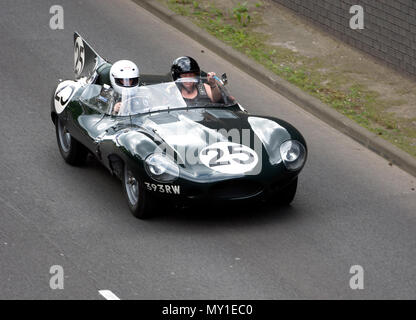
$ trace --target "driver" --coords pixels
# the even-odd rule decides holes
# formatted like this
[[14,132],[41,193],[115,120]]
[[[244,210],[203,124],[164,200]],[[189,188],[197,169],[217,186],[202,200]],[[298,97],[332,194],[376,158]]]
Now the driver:
[[114,106],[113,110],[113,114],[118,114],[119,110],[120,112],[122,94],[129,94],[129,92],[133,93],[139,84],[139,70],[136,64],[131,61],[127,60],[120,60],[113,64],[110,70],[110,81],[113,88],[115,92],[116,101],[118,101]]
[[[192,82],[180,82],[178,85],[185,102],[191,102],[196,100],[210,102],[218,102],[222,99],[222,95],[217,83],[213,77],[217,75],[213,72],[209,72],[207,75],[208,84]],[[183,56],[174,60],[174,61],[171,67],[171,74],[174,81],[180,78],[195,78],[200,77],[201,72],[198,63],[192,58],[188,56]]]

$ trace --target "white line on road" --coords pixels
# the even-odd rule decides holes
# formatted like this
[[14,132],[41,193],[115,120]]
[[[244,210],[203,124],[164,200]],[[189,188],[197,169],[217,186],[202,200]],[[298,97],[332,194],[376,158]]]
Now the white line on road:
[[103,296],[106,300],[119,300],[121,299],[117,297],[114,293],[109,290],[98,290],[99,294]]

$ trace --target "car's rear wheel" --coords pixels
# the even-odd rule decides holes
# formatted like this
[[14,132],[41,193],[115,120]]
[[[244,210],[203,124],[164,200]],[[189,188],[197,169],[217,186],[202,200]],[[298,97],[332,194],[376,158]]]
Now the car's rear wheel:
[[130,169],[127,165],[124,166],[123,181],[123,188],[128,204],[129,208],[135,218],[144,219],[149,218],[152,214],[153,204],[152,200],[145,190],[141,181]]
[[64,159],[68,164],[76,166],[84,164],[87,157],[88,151],[83,145],[73,138],[66,127],[58,117],[56,120],[56,133],[59,150],[61,154]]

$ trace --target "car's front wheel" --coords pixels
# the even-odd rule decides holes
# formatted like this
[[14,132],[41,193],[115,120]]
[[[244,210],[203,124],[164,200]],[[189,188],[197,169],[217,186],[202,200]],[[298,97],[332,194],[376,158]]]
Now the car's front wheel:
[[123,181],[123,188],[128,204],[129,208],[135,218],[144,219],[149,218],[152,214],[153,205],[152,200],[145,190],[141,181],[130,169],[127,165],[124,166]]
[[73,138],[66,127],[58,117],[56,120],[56,134],[59,150],[61,154],[64,159],[68,164],[76,166],[81,165],[85,162],[88,152],[88,150],[79,142]]

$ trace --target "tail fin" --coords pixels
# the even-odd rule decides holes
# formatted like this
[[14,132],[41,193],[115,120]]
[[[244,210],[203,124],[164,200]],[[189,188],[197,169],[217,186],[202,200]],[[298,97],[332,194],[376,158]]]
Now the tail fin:
[[77,79],[84,77],[90,77],[96,70],[100,66],[104,63],[106,63],[106,60],[99,56],[91,46],[76,32],[74,34],[74,69],[75,75]]

